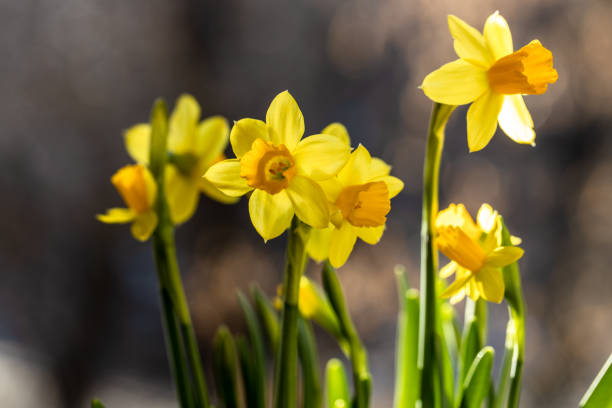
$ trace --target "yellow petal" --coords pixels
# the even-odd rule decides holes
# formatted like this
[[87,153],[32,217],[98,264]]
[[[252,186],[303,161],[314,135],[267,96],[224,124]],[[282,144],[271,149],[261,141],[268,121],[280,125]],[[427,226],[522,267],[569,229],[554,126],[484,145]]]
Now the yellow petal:
[[499,303],[503,300],[505,287],[502,274],[500,270],[495,268],[487,268],[485,267],[474,275],[474,281],[478,289],[480,296],[486,300],[492,302]]
[[473,102],[468,110],[467,117],[467,125],[468,145],[470,152],[478,151],[484,148],[489,142],[495,133],[497,126],[497,120],[505,96],[489,91]]
[[515,236],[511,236],[510,238],[511,240],[511,244],[515,246],[520,245],[521,245],[522,241],[523,240],[519,237]]
[[500,247],[496,249],[488,255],[485,264],[486,266],[495,267],[502,267],[506,266],[515,262],[523,256],[524,250],[518,247],[512,246],[507,246],[503,247]]
[[449,277],[454,274],[457,269],[457,265],[453,260],[446,265],[440,269],[439,274],[440,278],[445,279]]
[[324,180],[335,176],[346,163],[350,156],[350,147],[345,144],[334,136],[323,134],[306,137],[301,140],[292,152],[298,172],[298,174],[308,177],[314,180]]
[[138,215],[134,220],[131,227],[131,231],[134,238],[140,241],[146,241],[151,235],[157,226],[158,220],[157,216],[155,212],[151,210],[144,213]]
[[150,149],[150,124],[138,124],[131,127],[124,132],[124,138],[126,150],[132,159],[138,163],[147,165],[149,161]]
[[371,167],[371,158],[370,154],[364,146],[360,144],[351,154],[345,165],[338,174],[338,181],[345,186],[363,184],[367,182],[369,177],[369,171]]
[[496,60],[513,52],[513,47],[512,36],[506,20],[497,11],[489,16],[486,21],[484,28],[484,39],[494,59]]
[[350,138],[347,130],[345,126],[338,122],[334,122],[329,125],[323,129],[322,134],[328,134],[336,137],[342,141],[346,146],[350,146]]
[[344,222],[339,229],[334,229],[331,239],[331,243],[329,253],[329,262],[336,268],[342,267],[347,260],[355,244],[357,237],[354,227],[347,222]]
[[440,296],[442,298],[449,298],[458,295],[464,288],[469,279],[472,278],[472,274],[468,273],[461,275],[457,275],[455,281],[444,290]]
[[230,135],[230,142],[234,153],[238,159],[239,159],[250,150],[254,141],[259,138],[265,141],[270,141],[268,126],[263,121],[249,118],[245,118],[234,123]]
[[454,39],[454,47],[455,51],[460,58],[486,70],[493,62],[493,58],[486,44],[483,36],[480,32],[457,17],[453,15],[448,15],[448,21],[449,29]]
[[206,172],[203,177],[210,182],[222,192],[228,196],[237,197],[242,196],[253,189],[249,186],[244,178],[240,177],[240,173],[241,165],[239,159],[229,159],[217,163],[211,166]]
[[325,194],[320,186],[310,179],[302,176],[294,176],[285,192],[286,191],[289,198],[293,204],[296,216],[305,223],[315,228],[325,228],[328,226],[330,219],[328,204]]
[[495,226],[496,220],[499,213],[493,209],[489,204],[483,203],[480,208],[477,215],[477,221],[479,226],[484,232],[488,233],[492,231]]
[[214,116],[206,119],[199,124],[196,131],[194,153],[200,160],[207,167],[219,158],[223,153],[228,142],[229,136],[229,126],[227,120],[221,116]]
[[105,214],[99,214],[95,217],[101,222],[109,224],[120,223],[127,223],[133,221],[136,215],[134,211],[128,208],[109,208]]
[[290,95],[288,91],[284,91],[276,96],[270,105],[266,115],[266,122],[274,131],[271,136],[272,140],[276,145],[284,144],[291,152],[303,135],[304,131],[304,120],[301,112],[294,98]]
[[396,177],[390,176],[382,176],[384,177],[379,177],[372,180],[373,181],[381,181],[385,182],[388,188],[389,192],[389,198],[395,197],[404,187],[403,181]]
[[498,118],[500,127],[504,132],[508,136],[517,143],[535,145],[535,134],[533,121],[524,101],[523,96],[519,94],[513,95],[506,95],[500,112]]
[[382,236],[386,226],[384,225],[374,227],[355,227],[354,229],[358,237],[365,242],[371,245],[377,244],[380,240]]
[[199,197],[198,178],[188,177],[184,175],[172,165],[168,165],[165,170],[166,184],[166,194],[171,218],[174,224],[180,224],[188,220],[193,214],[197,207]]
[[317,181],[323,190],[329,202],[332,203],[336,201],[339,195],[344,187],[337,178],[338,177],[334,177],[329,179],[321,181]]
[[229,196],[225,194],[218,189],[208,180],[202,177],[198,181],[198,186],[200,190],[210,198],[216,201],[220,202],[224,204],[233,204],[239,201],[239,197],[235,197]]
[[376,157],[371,157],[371,165],[369,173],[370,177],[376,178],[378,177],[387,176],[390,174],[391,166],[389,165],[381,159]]
[[447,208],[439,212],[436,219],[436,228],[439,228],[449,226],[456,226],[462,229],[471,239],[476,241],[480,238],[481,232],[473,220],[471,216],[463,204],[457,204],[451,203]]
[[249,211],[252,223],[257,231],[265,241],[272,239],[280,235],[290,226],[292,218],[294,214],[293,206],[285,190],[273,195],[261,190],[254,190],[249,201]]
[[472,102],[485,93],[489,87],[486,71],[461,59],[459,59],[444,65],[437,70],[426,76],[422,83],[421,87],[425,94],[431,99],[436,102],[452,105],[462,105]]
[[329,257],[329,251],[331,243],[331,238],[334,227],[328,227],[322,229],[314,228],[311,230],[308,243],[307,244],[307,249],[309,256],[313,259],[318,262],[322,262]]
[[188,94],[184,94],[179,97],[176,103],[175,107],[169,119],[168,142],[168,150],[175,153],[181,153],[192,152],[195,142],[195,133],[200,114],[200,107],[194,97]]

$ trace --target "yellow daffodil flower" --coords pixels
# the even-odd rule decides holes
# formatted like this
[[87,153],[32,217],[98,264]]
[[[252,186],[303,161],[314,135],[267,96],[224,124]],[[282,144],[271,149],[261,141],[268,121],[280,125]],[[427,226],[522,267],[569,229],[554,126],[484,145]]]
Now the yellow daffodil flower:
[[[200,107],[196,100],[190,95],[184,95],[180,96],[170,117],[168,139],[169,165],[165,168],[166,194],[173,224],[183,223],[191,217],[197,208],[200,192],[222,203],[236,203],[237,198],[225,195],[206,180],[201,177],[208,168],[214,163],[225,158],[223,152],[228,143],[229,127],[226,119],[220,116],[214,116],[207,118],[200,122]],[[150,124],[139,124],[132,127],[125,132],[125,142],[127,151],[136,162],[148,165],[151,133]]]
[[289,92],[285,91],[276,96],[268,109],[265,122],[259,120],[247,118],[235,122],[230,135],[230,141],[236,158],[225,160],[215,164],[207,170],[203,177],[229,196],[236,197],[252,192],[249,202],[250,217],[256,230],[266,241],[282,234],[289,226],[294,213],[302,222],[316,228],[328,227],[329,219],[329,211],[325,195],[318,182],[335,176],[347,161],[350,154],[350,148],[335,136],[323,134],[314,135],[302,139],[304,131],[304,120],[298,105]]
[[120,169],[112,176],[111,181],[122,197],[128,208],[111,208],[104,214],[97,215],[98,220],[105,223],[132,223],[131,230],[132,234],[137,240],[146,241],[155,229],[158,221],[157,216],[153,209],[153,205],[156,199],[157,191],[157,186],[153,177],[147,168],[142,165],[129,165]]
[[[380,240],[385,228],[386,216],[390,210],[390,199],[398,194],[403,188],[403,183],[400,179],[390,176],[390,166],[380,159],[371,157],[366,148],[360,145],[352,154],[343,169],[332,179],[320,183],[326,193],[331,210],[331,225],[323,229],[313,229],[307,245],[307,251],[312,258],[318,261],[329,259],[330,263],[336,268],[344,265],[350,254],[358,237],[369,244],[375,244]],[[347,144],[350,140],[343,126],[336,124],[332,124],[323,131],[334,135]]]
[[454,39],[454,50],[460,58],[445,65],[426,76],[421,86],[425,94],[435,102],[451,105],[460,105],[472,103],[467,114],[467,130],[469,151],[478,151],[486,146],[496,131],[497,123],[508,136],[517,143],[534,144],[535,136],[532,119],[523,99],[523,94],[543,94],[547,89],[548,84],[554,83],[558,77],[557,71],[553,68],[553,57],[551,52],[542,46],[537,39],[513,53],[512,36],[506,20],[496,11],[486,21],[483,34],[460,19],[452,15],[448,16],[448,23],[451,34]]
[[[441,294],[441,298],[451,298],[451,304],[461,301],[467,295],[475,301],[481,297],[487,301],[499,303],[503,300],[505,288],[501,268],[510,264],[521,258],[525,251],[515,246],[501,246],[501,222],[497,212],[487,204],[482,205],[477,216],[477,225],[472,219],[470,215],[462,204],[457,205],[453,204],[439,213],[436,220],[436,243],[440,251],[452,261],[440,270],[440,278],[447,278],[455,273],[455,281]],[[514,238],[513,243],[521,240]]]

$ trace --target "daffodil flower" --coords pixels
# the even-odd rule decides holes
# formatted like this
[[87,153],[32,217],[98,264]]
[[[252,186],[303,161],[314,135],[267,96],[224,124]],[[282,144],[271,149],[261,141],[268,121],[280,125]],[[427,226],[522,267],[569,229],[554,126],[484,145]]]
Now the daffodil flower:
[[472,103],[467,114],[467,130],[469,151],[478,151],[486,146],[495,133],[498,123],[502,130],[515,142],[525,144],[534,144],[535,136],[532,119],[523,99],[523,94],[543,94],[547,89],[548,84],[556,82],[558,75],[553,66],[553,57],[551,52],[542,46],[537,39],[513,53],[513,44],[510,30],[506,20],[496,11],[486,21],[483,34],[460,19],[452,15],[447,18],[451,35],[454,39],[454,50],[460,58],[445,65],[426,76],[421,86],[425,94],[435,102],[451,105],[460,105]]
[[[441,294],[441,298],[451,298],[451,303],[459,302],[467,295],[474,300],[481,298],[491,302],[499,303],[503,300],[505,288],[501,268],[515,262],[522,257],[524,250],[515,246],[501,246],[501,223],[498,214],[487,204],[482,205],[477,216],[477,225],[472,219],[470,215],[462,204],[457,205],[452,204],[447,208],[439,213],[436,220],[436,244],[440,251],[452,261],[440,270],[440,278],[447,278],[455,273],[455,281]],[[521,241],[514,237],[513,242]]]
[[289,92],[285,91],[276,96],[267,111],[266,122],[249,118],[236,121],[231,131],[230,140],[236,158],[222,161],[210,167],[203,177],[228,196],[237,197],[252,192],[249,201],[249,209],[251,220],[256,230],[266,241],[282,234],[289,226],[294,214],[303,222],[315,228],[327,227],[329,220],[329,211],[325,195],[318,182],[335,176],[348,160],[350,148],[332,135],[320,134],[302,138],[304,131],[304,120],[298,105]]
[[[313,229],[307,245],[307,251],[312,258],[318,261],[329,259],[330,263],[336,268],[344,265],[353,249],[357,237],[369,244],[376,244],[381,238],[385,228],[386,216],[390,210],[390,199],[399,193],[403,187],[403,182],[399,179],[390,175],[390,166],[378,158],[372,158],[366,148],[360,144],[351,155],[349,160],[335,178],[320,183],[328,198],[331,211],[331,225],[323,229]],[[346,128],[333,124],[323,131],[335,135],[346,144],[349,140]]]
[[129,165],[120,169],[111,177],[111,181],[127,205],[127,208],[111,208],[104,214],[97,215],[98,220],[105,223],[132,223],[131,230],[132,234],[137,240],[145,241],[149,238],[156,227],[158,222],[157,216],[153,209],[153,205],[156,199],[157,191],[157,186],[152,175],[146,167],[142,165]]
[[[190,95],[185,94],[180,96],[169,120],[168,147],[169,156],[168,160],[169,164],[165,170],[165,191],[173,224],[180,224],[189,219],[196,210],[201,192],[213,199],[223,203],[235,203],[237,199],[224,194],[201,176],[214,163],[225,158],[223,154],[228,142],[229,127],[226,119],[220,116],[214,116],[207,118],[200,122],[200,107],[196,100]],[[125,133],[125,142],[127,151],[136,162],[147,165],[149,158],[151,131],[150,124],[138,124],[128,129]]]

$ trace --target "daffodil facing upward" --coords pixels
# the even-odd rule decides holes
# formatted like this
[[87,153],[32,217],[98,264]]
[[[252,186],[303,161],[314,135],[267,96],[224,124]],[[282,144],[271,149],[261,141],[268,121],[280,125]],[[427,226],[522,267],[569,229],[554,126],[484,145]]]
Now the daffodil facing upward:
[[120,169],[112,176],[111,181],[127,205],[127,208],[111,208],[104,214],[97,215],[98,220],[105,223],[132,223],[131,230],[132,234],[137,240],[145,241],[149,238],[156,227],[158,222],[157,216],[153,208],[157,194],[157,186],[152,175],[146,167],[142,165],[129,165]]
[[514,51],[511,33],[506,20],[496,11],[486,21],[483,34],[460,19],[452,15],[448,16],[448,25],[454,40],[454,49],[460,58],[445,65],[426,76],[421,86],[425,94],[435,102],[451,105],[460,105],[472,103],[467,114],[467,130],[469,151],[478,151],[486,146],[495,133],[498,123],[503,131],[515,142],[525,144],[534,144],[535,138],[532,119],[523,99],[523,94],[542,94],[547,90],[548,84],[554,83],[558,77],[557,71],[553,68],[553,57],[551,52],[542,46],[538,40],[534,40],[517,51]]
[[[386,217],[390,210],[390,199],[399,193],[403,187],[403,182],[399,179],[390,175],[390,166],[378,158],[372,158],[366,148],[360,145],[352,152],[349,160],[336,177],[321,183],[329,202],[331,214],[331,225],[323,229],[313,229],[307,246],[307,251],[312,258],[318,261],[328,259],[335,268],[342,266],[347,260],[355,244],[357,237],[372,245],[377,243],[381,238],[385,227]],[[348,135],[342,136],[342,128],[337,128],[338,132],[336,136],[348,143]]]
[[332,135],[320,134],[302,138],[304,131],[304,119],[297,104],[289,92],[285,91],[276,96],[268,109],[265,122],[247,117],[235,122],[230,134],[230,141],[236,158],[219,162],[210,167],[203,177],[228,196],[237,197],[252,192],[249,201],[250,216],[255,229],[266,241],[282,234],[289,226],[294,214],[303,222],[315,228],[327,227],[330,215],[325,195],[318,182],[335,176],[349,158],[350,148],[336,137]]
[[[173,224],[179,224],[188,220],[196,210],[199,199],[200,192],[222,203],[235,203],[237,199],[224,194],[201,176],[212,164],[225,158],[223,154],[228,142],[229,134],[229,127],[226,119],[220,116],[214,116],[207,118],[200,122],[200,106],[191,95],[185,94],[180,96],[172,113],[169,120],[168,147],[168,164],[165,170],[166,188],[166,194]],[[128,129],[125,133],[125,141],[127,152],[137,162],[148,166],[151,132],[150,124],[138,124]]]
[[[524,250],[515,246],[501,246],[501,221],[498,214],[487,204],[482,205],[477,216],[477,225],[473,220],[463,205],[451,204],[448,208],[440,212],[436,220],[436,244],[440,251],[452,261],[440,270],[440,278],[447,278],[455,273],[455,280],[440,296],[444,298],[451,298],[451,303],[459,302],[467,295],[474,300],[481,298],[491,302],[499,303],[503,300],[505,287],[501,268],[510,264],[521,258]],[[517,238],[513,238],[513,242],[521,241]]]

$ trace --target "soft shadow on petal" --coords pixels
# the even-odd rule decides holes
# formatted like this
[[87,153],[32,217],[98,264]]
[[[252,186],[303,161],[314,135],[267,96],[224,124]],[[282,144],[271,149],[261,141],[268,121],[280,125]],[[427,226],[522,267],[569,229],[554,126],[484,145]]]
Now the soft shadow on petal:
[[249,186],[244,178],[240,177],[241,165],[239,159],[228,159],[212,165],[206,172],[203,177],[209,181],[225,194],[234,197],[242,196],[253,189]]
[[265,241],[279,236],[290,226],[292,218],[294,214],[293,206],[285,191],[272,195],[262,190],[254,190],[249,200],[249,211],[252,223],[257,231]]
[[204,165],[208,166],[218,159],[224,151],[229,139],[229,126],[227,120],[221,116],[214,116],[206,119],[199,124],[196,131],[194,150],[195,155],[199,158]]
[[487,77],[486,71],[461,59],[459,59],[444,65],[437,70],[426,76],[421,86],[424,93],[431,99],[436,102],[451,105],[462,105],[472,102],[485,93],[489,88],[489,83]]
[[508,136],[517,143],[535,145],[535,132],[533,128],[534,124],[530,114],[525,104],[523,95],[506,95],[498,119],[500,127],[504,132]]
[[166,186],[166,194],[171,218],[174,224],[180,224],[188,220],[196,210],[199,198],[198,178],[184,176],[176,167],[170,165],[165,168]]
[[360,144],[351,154],[346,164],[338,174],[338,181],[345,186],[362,184],[368,181],[369,174],[372,159],[370,154],[364,146]]
[[454,39],[454,47],[455,51],[460,58],[479,66],[484,69],[488,69],[493,62],[493,58],[485,42],[483,35],[476,29],[454,15],[448,15],[448,24],[450,32]]
[[124,132],[125,147],[131,158],[138,163],[147,165],[149,161],[150,149],[150,141],[151,129],[149,124],[138,124],[131,127]]
[[350,147],[334,136],[323,134],[306,137],[300,141],[292,153],[299,173],[314,180],[324,180],[335,176],[346,163],[350,156]]
[[304,119],[298,105],[295,100],[288,91],[284,91],[276,96],[270,105],[266,115],[266,123],[276,131],[272,135],[274,145],[283,144],[291,151],[302,137],[304,133]]
[[134,220],[131,227],[131,231],[134,238],[140,241],[146,241],[151,235],[157,226],[158,220],[156,213],[152,210],[143,213],[138,215]]
[[374,245],[378,243],[382,237],[384,231],[386,226],[384,225],[374,227],[356,227],[354,228],[356,232],[358,237],[365,242],[371,245]]
[[234,153],[239,160],[240,158],[251,149],[252,144],[256,139],[260,138],[265,141],[270,141],[268,126],[263,121],[249,118],[244,118],[234,123],[230,135],[230,142]]
[[322,228],[324,229],[313,228],[310,233],[309,240],[307,246],[307,251],[311,258],[318,262],[322,262],[329,257],[329,252],[331,241],[332,234],[334,227]]
[[320,186],[310,179],[302,176],[295,176],[291,181],[286,191],[293,205],[297,217],[305,223],[315,228],[326,228],[330,220],[328,204],[325,194]]
[[497,120],[505,96],[489,91],[472,103],[467,114],[467,131],[468,145],[470,152],[478,151],[484,148],[489,142],[495,133],[497,126]]
[[489,268],[485,267],[476,273],[474,276],[475,283],[477,287],[481,297],[488,301],[492,302],[499,303],[503,300],[505,287],[503,277],[501,271],[496,268]]
[[335,229],[332,234],[329,255],[329,262],[336,268],[342,267],[347,260],[355,244],[357,237],[354,227],[346,221],[342,223],[341,228]]

